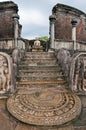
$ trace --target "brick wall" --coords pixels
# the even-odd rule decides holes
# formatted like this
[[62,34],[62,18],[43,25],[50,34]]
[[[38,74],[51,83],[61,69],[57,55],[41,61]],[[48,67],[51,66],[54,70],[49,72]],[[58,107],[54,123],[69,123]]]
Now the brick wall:
[[72,27],[71,22],[74,17],[77,21],[77,40],[84,41],[86,41],[86,29],[85,31],[86,27],[86,21],[85,23],[86,15],[86,14],[79,10],[75,8],[65,5],[61,4],[57,4],[57,5],[53,7],[52,12],[56,17],[55,28],[55,39],[59,39],[70,40],[72,39]]
[[13,17],[12,19],[13,14],[17,13],[18,11],[18,6],[14,3],[10,1],[6,2],[0,2],[0,38],[13,38],[14,36],[14,30]]

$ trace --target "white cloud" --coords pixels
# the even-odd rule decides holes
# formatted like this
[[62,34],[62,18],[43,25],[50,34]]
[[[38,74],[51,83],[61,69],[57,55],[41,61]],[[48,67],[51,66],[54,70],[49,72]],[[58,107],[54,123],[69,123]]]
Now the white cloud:
[[32,35],[30,36],[31,35],[26,35],[24,38],[31,40],[29,39],[35,39],[35,38],[40,36],[36,35]]
[[0,2],[7,1],[9,0],[0,0]]
[[58,1],[56,0],[48,0],[48,2],[53,3],[57,3],[59,0]]
[[86,1],[84,0],[75,0],[72,2],[72,6],[74,6],[75,8],[79,8],[78,9],[83,11],[86,12]]
[[39,26],[37,25],[42,26],[46,26],[47,20],[46,16],[41,12],[38,10],[31,8],[32,9],[28,9],[20,10],[19,14],[21,17],[20,21],[23,25],[23,23],[27,25],[33,24],[31,25],[35,25]]

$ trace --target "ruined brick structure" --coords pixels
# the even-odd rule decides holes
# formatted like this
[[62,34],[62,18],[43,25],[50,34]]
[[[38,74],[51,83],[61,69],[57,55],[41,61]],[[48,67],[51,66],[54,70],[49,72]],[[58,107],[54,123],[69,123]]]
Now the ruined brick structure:
[[58,4],[54,6],[52,10],[52,14],[54,14],[56,18],[55,25],[55,39],[71,40],[72,40],[71,35],[72,37],[72,27],[71,22],[74,17],[77,21],[77,40],[82,41],[86,41],[86,14],[83,12],[75,8],[65,5],[61,4]]
[[[1,18],[0,25],[1,29],[0,32],[1,36],[0,43],[0,130],[86,130],[86,43],[76,41],[76,35],[74,35],[75,41],[65,42],[65,40],[71,40],[71,32],[73,27],[71,25],[71,21],[74,16],[77,20],[77,36],[78,40],[85,40],[85,13],[73,8],[59,4],[53,8],[53,15],[50,16],[51,22],[51,27],[52,45],[49,51],[43,49],[39,40],[34,41],[34,46],[31,47],[29,43],[26,39],[20,37],[20,27],[18,19],[19,19],[18,12],[18,6],[14,3],[10,1],[6,2],[0,2],[0,11]],[[55,24],[55,40],[54,38],[54,22]],[[76,33],[76,28],[74,25],[74,34]],[[57,49],[55,45],[54,47],[56,41],[57,41]],[[9,48],[12,51],[9,54]],[[64,40],[56,40],[57,38]],[[56,16],[56,21],[54,20]]]
[[[13,2],[9,1],[5,2],[0,2],[0,38],[13,38],[14,36],[14,26],[13,15],[16,14],[17,14],[18,10],[18,6]],[[21,28],[21,25],[19,25],[19,28]]]

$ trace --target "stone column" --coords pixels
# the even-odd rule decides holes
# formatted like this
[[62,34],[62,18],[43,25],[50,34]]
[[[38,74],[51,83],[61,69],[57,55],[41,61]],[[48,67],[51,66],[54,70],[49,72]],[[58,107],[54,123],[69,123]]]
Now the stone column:
[[72,26],[72,40],[74,44],[74,50],[76,50],[76,26],[77,22],[74,18],[71,22]]
[[50,39],[51,45],[51,49],[54,49],[55,47],[55,40],[54,42],[55,39],[55,35],[54,37],[55,33],[54,28],[54,24],[56,19],[54,15],[52,15],[49,17],[50,23]]
[[19,20],[18,22],[19,18],[19,15],[17,14],[13,14],[14,24],[14,35],[15,43],[14,47],[17,48],[18,47],[17,43],[18,45],[17,41],[19,33]]

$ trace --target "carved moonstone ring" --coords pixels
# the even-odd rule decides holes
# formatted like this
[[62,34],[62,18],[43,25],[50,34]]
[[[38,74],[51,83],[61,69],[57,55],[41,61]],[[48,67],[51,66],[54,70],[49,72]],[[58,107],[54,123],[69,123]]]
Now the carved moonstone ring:
[[65,89],[56,87],[58,88],[43,88],[39,89],[37,88],[30,90],[29,89],[19,90],[17,94],[15,95],[14,95],[8,99],[7,104],[8,111],[16,118],[21,121],[28,124],[40,125],[49,126],[56,125],[60,125],[69,122],[78,116],[79,116],[81,109],[81,103],[79,97],[74,94],[71,93]]

